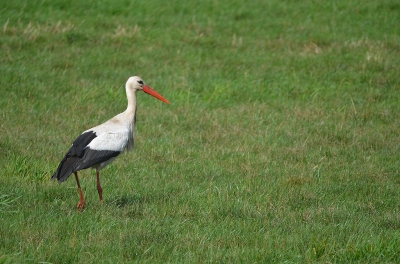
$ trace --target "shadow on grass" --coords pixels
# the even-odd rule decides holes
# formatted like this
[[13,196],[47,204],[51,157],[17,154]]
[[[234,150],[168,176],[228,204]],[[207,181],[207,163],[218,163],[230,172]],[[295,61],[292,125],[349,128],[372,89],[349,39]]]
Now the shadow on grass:
[[121,208],[132,205],[139,205],[155,203],[161,203],[166,202],[170,199],[173,194],[173,192],[165,192],[161,193],[149,193],[141,195],[139,194],[126,195],[118,197],[114,197],[112,200],[111,204],[113,204],[120,208]]
[[131,205],[136,204],[142,204],[146,202],[145,196],[141,195],[124,195],[126,196],[118,197],[114,197],[112,202],[110,203],[113,204],[120,208]]

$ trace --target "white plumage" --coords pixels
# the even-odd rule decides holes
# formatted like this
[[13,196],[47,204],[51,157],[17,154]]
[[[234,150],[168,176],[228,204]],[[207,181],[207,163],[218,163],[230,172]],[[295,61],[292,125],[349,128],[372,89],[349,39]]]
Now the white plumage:
[[[114,118],[101,125],[85,131],[86,132],[92,131],[95,132],[97,137],[90,142],[87,147],[89,147],[94,150],[109,150],[122,152],[129,146],[128,142],[133,140],[134,133],[129,129],[129,125],[125,124],[111,122],[118,117],[114,117]],[[133,143],[131,147],[127,150],[129,150],[133,147]]]

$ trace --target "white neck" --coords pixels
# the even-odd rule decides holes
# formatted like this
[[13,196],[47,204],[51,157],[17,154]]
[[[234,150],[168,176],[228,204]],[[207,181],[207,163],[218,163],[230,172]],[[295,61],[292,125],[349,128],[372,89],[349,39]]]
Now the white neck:
[[126,92],[128,101],[128,105],[127,108],[124,113],[125,117],[128,121],[129,129],[128,141],[127,148],[128,151],[132,150],[134,145],[134,129],[136,118],[136,110],[137,106],[136,95],[136,90],[133,90],[129,88],[128,83],[126,86]]
[[128,105],[126,111],[125,111],[128,116],[132,116],[132,120],[133,119],[136,113],[137,102],[136,99],[136,91],[132,91],[131,88],[130,90],[127,84],[126,91],[128,101]]

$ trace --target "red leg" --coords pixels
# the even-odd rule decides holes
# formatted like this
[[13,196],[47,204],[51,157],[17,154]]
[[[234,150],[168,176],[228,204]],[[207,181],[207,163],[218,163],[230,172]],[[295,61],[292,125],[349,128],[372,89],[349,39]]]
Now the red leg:
[[100,174],[98,169],[96,169],[97,183],[97,188],[99,196],[100,202],[102,204],[103,204],[102,191],[102,189],[100,183]]
[[85,202],[83,194],[80,186],[80,182],[79,181],[77,172],[74,172],[76,181],[77,182],[78,190],[80,196],[80,200],[77,205],[77,207],[79,210],[83,210],[85,205]]

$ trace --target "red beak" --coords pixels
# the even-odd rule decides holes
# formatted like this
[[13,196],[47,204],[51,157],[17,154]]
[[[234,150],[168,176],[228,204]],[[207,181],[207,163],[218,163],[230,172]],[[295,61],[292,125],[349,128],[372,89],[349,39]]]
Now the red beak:
[[143,91],[148,94],[153,96],[154,97],[168,104],[169,104],[171,103],[157,92],[147,85],[146,84],[143,88]]

